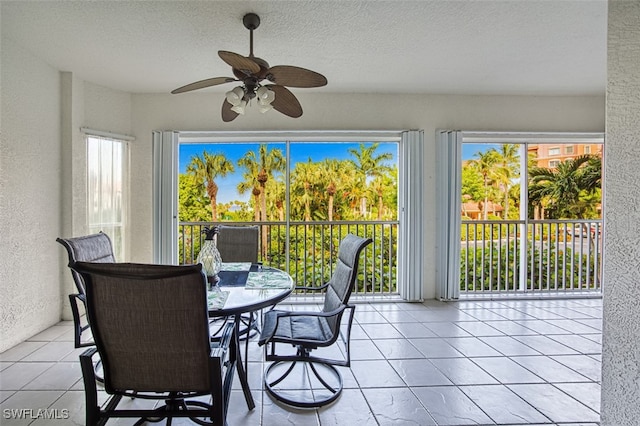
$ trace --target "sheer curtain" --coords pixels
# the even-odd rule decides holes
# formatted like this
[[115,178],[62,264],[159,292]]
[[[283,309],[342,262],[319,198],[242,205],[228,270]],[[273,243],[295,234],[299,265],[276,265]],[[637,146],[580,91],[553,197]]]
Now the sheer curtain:
[[128,189],[128,158],[126,141],[90,135],[86,137],[87,155],[87,224],[89,233],[104,232],[111,238],[116,259],[121,262],[126,258],[125,247]]
[[459,298],[460,290],[460,263],[461,195],[461,166],[462,132],[450,130],[437,131],[436,138],[438,158],[437,202],[437,257],[436,276],[437,280],[436,297],[442,300],[455,300]]

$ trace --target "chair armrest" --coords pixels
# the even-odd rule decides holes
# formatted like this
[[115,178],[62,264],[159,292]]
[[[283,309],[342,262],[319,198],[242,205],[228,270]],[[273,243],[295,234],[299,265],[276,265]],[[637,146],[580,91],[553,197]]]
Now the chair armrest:
[[223,329],[220,339],[216,344],[212,345],[210,355],[212,357],[223,358],[226,352],[229,348],[232,342],[233,336],[235,331],[233,323],[227,323]]
[[275,313],[275,321],[272,322],[273,326],[267,326],[267,320],[263,324],[263,329],[258,343],[260,346],[264,345],[270,341],[278,328],[280,319],[286,317],[296,317],[309,316],[324,317],[326,318],[335,316],[343,312],[347,307],[351,307],[351,305],[341,305],[340,307],[332,311],[327,312],[317,311],[269,311],[269,313]]
[[347,308],[347,305],[341,305],[340,307],[332,311],[327,312],[317,311],[278,311],[279,313],[277,316],[278,320],[281,317],[287,317],[306,316],[329,317],[335,316],[343,311]]
[[83,359],[87,359],[91,360],[91,358],[97,353],[97,349],[95,346],[86,350],[81,354],[79,355],[80,359],[81,363]]
[[294,287],[294,290],[298,290],[315,291],[321,291],[327,288],[329,284],[328,282],[320,286],[315,287],[311,287],[299,286]]
[[81,300],[84,303],[86,301],[86,297],[84,294],[78,293],[72,293],[74,294],[69,294],[69,298],[70,297]]

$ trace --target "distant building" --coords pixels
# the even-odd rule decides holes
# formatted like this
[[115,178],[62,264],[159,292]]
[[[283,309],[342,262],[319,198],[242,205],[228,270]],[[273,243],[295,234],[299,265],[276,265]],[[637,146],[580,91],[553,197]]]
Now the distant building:
[[[482,201],[468,201],[461,204],[461,210],[462,216],[474,220],[483,220],[483,209],[482,209],[484,202]],[[488,201],[487,210],[487,214],[490,215],[497,216],[501,215],[504,209],[501,205]]]
[[546,168],[555,168],[559,163],[579,156],[588,154],[595,155],[602,157],[603,144],[528,144],[528,153],[533,155],[537,167]]

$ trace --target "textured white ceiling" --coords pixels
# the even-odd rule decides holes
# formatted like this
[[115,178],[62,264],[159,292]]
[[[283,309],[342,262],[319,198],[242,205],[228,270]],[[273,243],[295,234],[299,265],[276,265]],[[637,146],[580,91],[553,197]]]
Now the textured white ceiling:
[[[327,92],[466,94],[498,94],[581,95],[604,94],[606,82],[606,42],[607,0],[417,1],[303,1],[1,1],[2,36],[12,40],[56,68],[74,73],[82,79],[111,88],[136,93],[166,93],[187,83],[216,76],[232,76],[230,69],[217,55],[217,50],[227,50],[245,55],[249,54],[249,31],[243,27],[242,18],[247,11],[257,13],[263,22],[254,33],[254,54],[274,65],[297,65],[325,74],[329,82],[326,87],[308,90]],[[229,90],[225,85],[207,90]]]

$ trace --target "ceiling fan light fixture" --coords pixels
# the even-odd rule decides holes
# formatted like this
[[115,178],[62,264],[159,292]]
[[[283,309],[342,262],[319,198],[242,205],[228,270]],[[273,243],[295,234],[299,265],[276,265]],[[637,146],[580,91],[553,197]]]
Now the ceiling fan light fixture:
[[261,113],[265,113],[273,109],[273,106],[269,103],[264,103],[259,102],[259,110]]
[[271,104],[275,99],[275,92],[264,86],[262,86],[257,89],[256,93],[258,100],[261,105]]
[[[242,86],[238,86],[236,87],[230,91],[226,92],[226,99],[229,103],[235,107],[240,105],[243,100],[245,93],[244,89]],[[246,105],[246,100],[245,102],[245,107]]]
[[232,107],[231,110],[241,115],[244,115],[247,104],[248,103],[244,100],[240,100],[240,102]]

